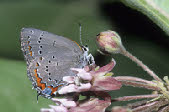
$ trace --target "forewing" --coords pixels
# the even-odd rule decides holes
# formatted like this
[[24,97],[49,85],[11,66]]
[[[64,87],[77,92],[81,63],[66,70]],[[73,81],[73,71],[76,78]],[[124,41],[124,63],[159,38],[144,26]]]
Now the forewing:
[[64,76],[70,76],[75,74],[70,71],[70,68],[77,67],[82,67],[82,59],[83,53],[80,47],[74,42],[68,39],[61,36],[54,35],[54,34],[43,31],[37,29],[29,28],[23,28],[21,32],[21,44],[22,50],[24,54],[25,60],[27,61],[28,71],[28,75],[35,85],[36,86],[38,86],[37,79],[38,77],[41,81],[39,82],[46,85],[44,86],[51,86],[55,87],[62,78]]

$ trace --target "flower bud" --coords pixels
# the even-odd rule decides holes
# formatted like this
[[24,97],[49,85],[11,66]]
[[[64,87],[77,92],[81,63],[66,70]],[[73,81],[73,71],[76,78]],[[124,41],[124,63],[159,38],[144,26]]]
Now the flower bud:
[[97,35],[97,40],[98,46],[99,46],[101,51],[105,53],[105,52],[108,53],[120,53],[123,48],[124,51],[124,48],[122,44],[120,36],[115,32],[113,31],[108,30],[108,31],[101,32],[101,33]]

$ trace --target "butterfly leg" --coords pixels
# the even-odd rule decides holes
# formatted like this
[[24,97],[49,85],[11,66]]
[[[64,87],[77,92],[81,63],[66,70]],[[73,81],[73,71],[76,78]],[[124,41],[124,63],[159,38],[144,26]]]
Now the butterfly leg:
[[87,56],[87,60],[89,64],[90,65],[94,65],[95,63],[94,56],[93,58],[92,54],[90,54]]

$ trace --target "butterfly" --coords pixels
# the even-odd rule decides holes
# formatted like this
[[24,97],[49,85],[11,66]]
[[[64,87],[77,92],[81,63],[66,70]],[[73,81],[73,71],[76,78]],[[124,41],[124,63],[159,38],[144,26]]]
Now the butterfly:
[[75,76],[76,74],[71,71],[70,68],[82,68],[87,65],[93,64],[94,63],[94,59],[92,55],[87,53],[89,50],[87,46],[79,46],[76,42],[64,37],[53,34],[46,31],[42,31],[38,29],[32,28],[23,28],[21,31],[21,39],[20,37],[21,45],[21,49],[24,55],[27,65],[27,73],[28,77],[32,82],[33,88],[37,91],[38,95],[42,96],[46,98],[50,98],[57,95],[57,93],[59,89],[67,84],[67,83],[61,80],[65,76]]

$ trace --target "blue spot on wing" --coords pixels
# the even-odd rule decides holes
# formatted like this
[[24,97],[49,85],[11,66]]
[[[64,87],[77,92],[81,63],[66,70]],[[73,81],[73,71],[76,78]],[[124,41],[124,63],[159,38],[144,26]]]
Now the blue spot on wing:
[[52,95],[51,94],[52,90],[49,88],[45,88],[42,92],[42,94]]

